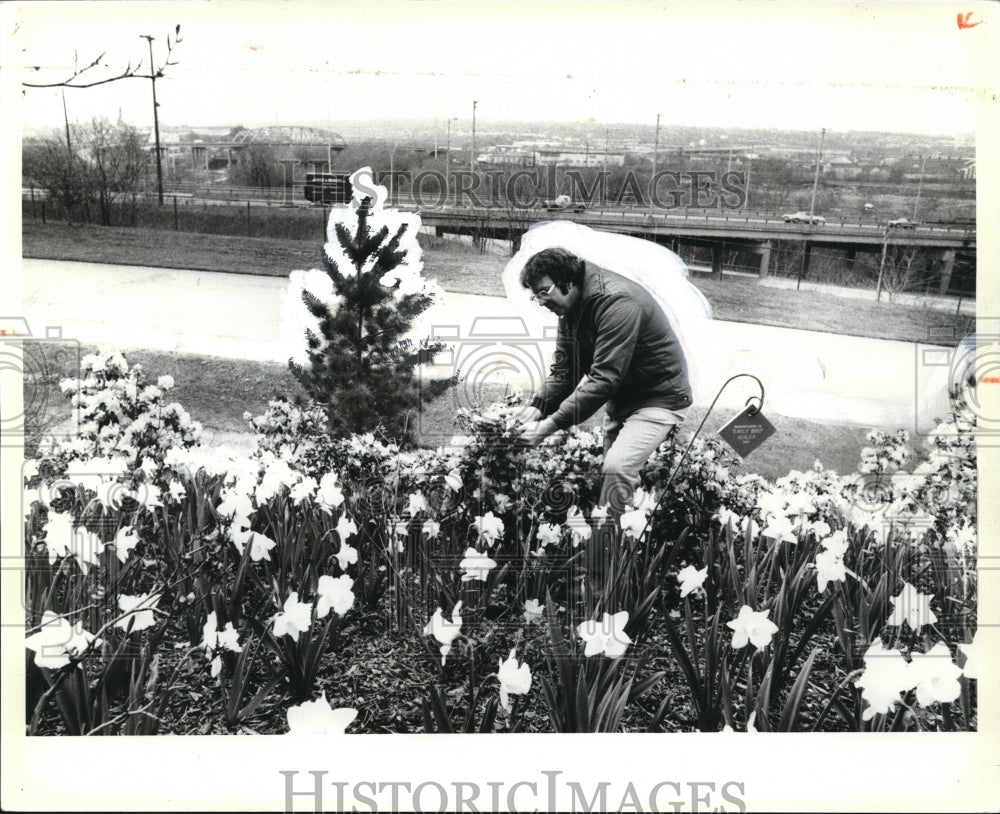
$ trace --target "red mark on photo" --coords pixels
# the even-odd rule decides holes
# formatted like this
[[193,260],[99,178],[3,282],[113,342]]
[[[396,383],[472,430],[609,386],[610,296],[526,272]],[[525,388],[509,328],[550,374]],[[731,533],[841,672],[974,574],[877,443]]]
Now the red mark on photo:
[[974,27],[979,25],[983,21],[970,22],[973,12],[959,13],[957,15],[957,24],[959,29],[965,29]]
[[987,383],[1000,384],[1000,376],[984,376],[979,379],[979,383]]

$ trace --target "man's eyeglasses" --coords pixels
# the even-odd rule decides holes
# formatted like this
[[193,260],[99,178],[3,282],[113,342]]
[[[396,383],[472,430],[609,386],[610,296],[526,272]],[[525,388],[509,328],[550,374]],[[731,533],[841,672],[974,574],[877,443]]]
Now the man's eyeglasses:
[[532,293],[529,299],[533,302],[539,302],[540,299],[548,299],[556,285],[555,282],[546,289]]

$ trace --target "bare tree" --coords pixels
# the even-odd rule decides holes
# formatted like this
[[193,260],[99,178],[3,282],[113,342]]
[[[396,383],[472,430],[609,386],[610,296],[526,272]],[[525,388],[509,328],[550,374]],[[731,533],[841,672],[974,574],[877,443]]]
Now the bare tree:
[[96,204],[102,225],[113,225],[116,211],[124,204],[135,204],[147,158],[141,135],[137,129],[121,121],[113,123],[103,118],[94,120],[86,127],[73,126],[71,142],[74,146],[71,153],[61,138],[54,137],[25,143],[23,151],[23,173],[25,180],[42,188],[50,199],[55,201],[65,209],[68,222],[72,223],[73,211],[84,205]]
[[252,144],[243,150],[238,164],[232,168],[229,174],[230,182],[237,186],[245,186],[262,189],[280,186],[283,182],[283,172],[272,147],[262,144]]
[[61,137],[53,136],[45,139],[35,139],[25,142],[22,151],[22,174],[26,181],[44,190],[48,198],[63,208],[68,223],[72,224],[73,211],[85,201],[87,192],[84,168],[77,156],[67,150],[67,146]]
[[121,121],[113,124],[106,118],[92,120],[91,124],[82,134],[84,149],[84,159],[87,169],[87,185],[91,200],[97,204],[103,225],[112,225],[115,207],[120,203],[129,203],[134,207],[145,164],[145,154],[142,139],[137,129]]
[[934,274],[926,255],[918,246],[891,246],[887,252],[883,269],[882,286],[891,302],[895,294],[925,287],[932,281]]

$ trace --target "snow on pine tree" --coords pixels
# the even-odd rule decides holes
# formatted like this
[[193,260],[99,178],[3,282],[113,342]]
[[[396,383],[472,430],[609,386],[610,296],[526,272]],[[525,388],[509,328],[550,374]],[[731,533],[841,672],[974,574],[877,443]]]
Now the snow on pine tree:
[[340,436],[382,428],[389,436],[404,444],[411,443],[419,400],[439,395],[452,383],[453,379],[422,381],[416,374],[418,365],[430,363],[443,348],[441,342],[416,341],[411,337],[415,319],[444,294],[435,281],[422,278],[421,250],[416,238],[421,223],[418,215],[385,208],[386,188],[373,182],[371,169],[365,166],[350,177],[354,196],[350,204],[333,208],[328,222],[322,269],[292,272],[282,307],[282,339],[290,348],[289,367],[313,402],[326,410],[331,435]]

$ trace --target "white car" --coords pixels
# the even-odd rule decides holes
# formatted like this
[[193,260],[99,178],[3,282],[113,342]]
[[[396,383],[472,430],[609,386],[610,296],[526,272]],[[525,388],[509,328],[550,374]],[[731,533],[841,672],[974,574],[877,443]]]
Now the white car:
[[784,222],[789,223],[802,223],[823,224],[827,221],[824,217],[817,215],[810,216],[809,212],[801,211],[782,215]]
[[905,217],[896,219],[887,222],[887,228],[913,229],[916,225],[913,221],[908,218]]

